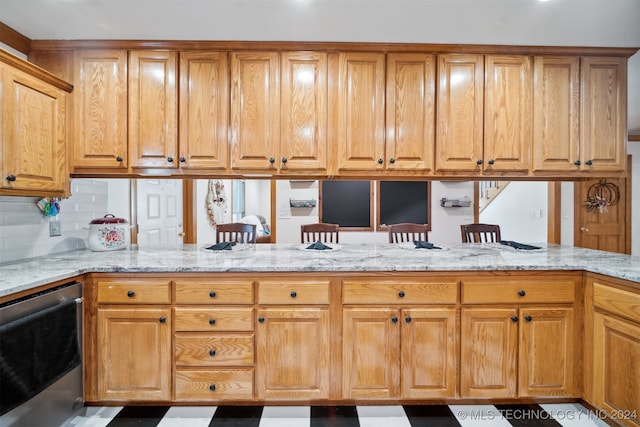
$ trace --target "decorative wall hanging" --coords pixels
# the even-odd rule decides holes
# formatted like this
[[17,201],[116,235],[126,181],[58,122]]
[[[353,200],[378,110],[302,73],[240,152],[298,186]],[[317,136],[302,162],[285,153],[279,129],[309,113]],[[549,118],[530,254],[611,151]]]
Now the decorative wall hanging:
[[221,180],[208,180],[208,189],[206,199],[206,207],[209,220],[212,226],[224,222],[227,205],[226,199],[227,201],[224,185]]
[[606,213],[608,207],[616,205],[620,197],[620,193],[619,188],[616,184],[608,182],[604,179],[593,185],[587,190],[587,199],[585,203],[586,208],[590,210],[597,209],[600,214]]

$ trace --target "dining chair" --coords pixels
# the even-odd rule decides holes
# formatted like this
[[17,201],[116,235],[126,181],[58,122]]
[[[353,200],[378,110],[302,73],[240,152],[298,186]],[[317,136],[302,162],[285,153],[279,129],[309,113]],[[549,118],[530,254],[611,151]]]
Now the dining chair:
[[407,223],[398,223],[394,224],[388,225],[389,243],[395,243],[419,241],[428,241],[428,228],[427,224]]
[[339,224],[319,223],[315,223],[313,224],[307,224],[301,225],[301,243],[313,243],[319,241],[323,243],[339,243]]
[[488,224],[474,223],[476,224],[464,224],[459,227],[461,227],[462,243],[476,243],[499,242],[501,239],[500,225]]
[[234,223],[216,224],[216,243],[226,242],[247,243],[256,243],[256,224]]

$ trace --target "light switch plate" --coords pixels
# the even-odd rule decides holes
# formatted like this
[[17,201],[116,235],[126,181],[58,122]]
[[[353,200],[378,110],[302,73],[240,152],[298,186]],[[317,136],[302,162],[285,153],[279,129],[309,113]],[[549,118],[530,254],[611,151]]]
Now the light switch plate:
[[61,226],[60,221],[56,220],[52,220],[49,224],[50,224],[50,237],[59,236],[61,236]]

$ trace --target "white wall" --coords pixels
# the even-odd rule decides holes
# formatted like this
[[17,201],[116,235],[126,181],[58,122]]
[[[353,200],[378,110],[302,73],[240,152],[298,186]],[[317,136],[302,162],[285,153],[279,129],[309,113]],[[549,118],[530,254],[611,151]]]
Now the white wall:
[[631,188],[632,194],[631,218],[628,221],[631,226],[632,255],[640,255],[640,142],[629,142],[628,147],[628,153],[632,155],[632,168],[634,172],[632,176]]

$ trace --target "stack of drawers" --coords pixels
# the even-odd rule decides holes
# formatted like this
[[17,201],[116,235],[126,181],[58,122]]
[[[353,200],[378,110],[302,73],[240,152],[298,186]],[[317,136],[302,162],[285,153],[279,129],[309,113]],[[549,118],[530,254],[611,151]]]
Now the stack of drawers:
[[209,282],[203,279],[184,279],[175,281],[175,297],[176,305],[174,309],[175,329],[175,401],[230,400],[241,400],[253,399],[254,391],[254,365],[253,282],[248,279]]

